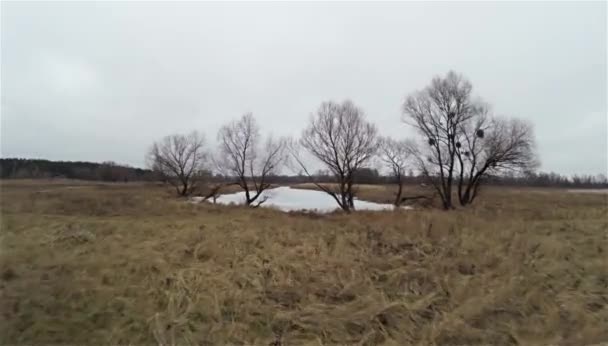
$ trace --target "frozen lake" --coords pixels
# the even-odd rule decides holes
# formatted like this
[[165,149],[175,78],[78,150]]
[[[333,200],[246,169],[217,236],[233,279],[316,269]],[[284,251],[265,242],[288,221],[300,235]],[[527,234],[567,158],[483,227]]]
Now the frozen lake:
[[[326,193],[321,191],[297,189],[293,189],[289,187],[278,187],[271,189],[265,190],[260,198],[265,197],[268,199],[260,206],[265,207],[271,207],[279,209],[283,211],[313,211],[323,213],[334,211],[338,208],[337,202],[331,196]],[[391,210],[394,208],[392,204],[382,204],[358,200],[354,200],[355,210]],[[222,204],[240,204],[244,203],[245,197],[245,192],[238,192],[238,193],[219,195],[216,202]]]

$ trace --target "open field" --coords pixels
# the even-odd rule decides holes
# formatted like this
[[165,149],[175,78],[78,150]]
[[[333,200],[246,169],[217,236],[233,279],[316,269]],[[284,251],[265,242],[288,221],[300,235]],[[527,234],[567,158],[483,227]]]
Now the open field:
[[[1,186],[0,339],[1,344],[68,344],[331,345],[341,344],[434,345],[518,344],[523,345],[582,345],[608,342],[608,195],[568,193],[560,190],[488,188],[472,208],[447,212],[432,209],[319,215],[203,204],[195,205],[173,197],[168,190],[160,185],[63,183],[4,181]],[[361,196],[391,197],[385,188],[361,188]]]

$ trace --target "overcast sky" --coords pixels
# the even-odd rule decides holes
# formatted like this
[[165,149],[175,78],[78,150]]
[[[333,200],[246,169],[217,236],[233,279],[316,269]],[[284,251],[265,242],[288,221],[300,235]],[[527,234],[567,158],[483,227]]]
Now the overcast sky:
[[400,138],[413,133],[401,121],[401,105],[406,95],[426,86],[434,76],[452,69],[465,75],[473,83],[474,93],[493,105],[494,114],[521,117],[534,122],[543,169],[563,173],[607,173],[608,157],[606,42],[606,2],[585,3],[548,2],[452,3],[219,3],[119,2],[13,3],[1,2],[1,152],[3,157],[30,157],[60,160],[114,161],[144,167],[144,155],[151,142],[167,134],[197,130],[205,132],[210,144],[215,142],[218,126],[251,110],[265,133],[297,136],[322,101],[352,99],[385,134]]

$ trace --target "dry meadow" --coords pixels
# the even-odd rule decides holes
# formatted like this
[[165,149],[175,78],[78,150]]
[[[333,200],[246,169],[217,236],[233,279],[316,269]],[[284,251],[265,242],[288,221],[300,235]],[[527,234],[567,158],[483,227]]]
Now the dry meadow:
[[[0,340],[2,344],[263,345],[579,345],[608,343],[608,202],[606,194],[569,193],[563,190],[488,188],[473,207],[446,212],[430,208],[412,210],[320,215],[207,204],[192,204],[176,198],[163,186],[142,184],[93,184],[73,182],[9,181],[1,184]],[[376,200],[391,199],[388,191],[361,189],[361,195],[374,195]]]

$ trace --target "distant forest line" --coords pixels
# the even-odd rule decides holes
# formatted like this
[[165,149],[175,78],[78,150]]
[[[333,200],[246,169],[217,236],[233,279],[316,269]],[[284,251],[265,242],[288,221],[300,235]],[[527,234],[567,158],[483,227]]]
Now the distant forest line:
[[[157,172],[147,169],[137,168],[112,162],[105,162],[101,163],[77,161],[54,161],[41,159],[1,158],[0,163],[0,179],[38,179],[59,178],[111,182],[164,181],[164,177]],[[489,177],[488,183],[496,185],[547,187],[596,188],[608,188],[608,179],[604,174],[592,175],[580,175],[568,176],[555,173],[531,172],[518,176]],[[356,180],[362,184],[386,184],[393,183],[394,177],[381,174],[377,169],[371,168],[359,169]],[[275,184],[300,183],[310,182],[310,178],[305,175],[276,175],[271,177],[271,182]],[[410,171],[403,177],[406,184],[422,184],[425,178]],[[208,172],[201,172],[200,177],[208,180],[229,182],[232,178]],[[321,170],[312,175],[315,180],[321,182],[331,182],[332,178],[329,173]]]

